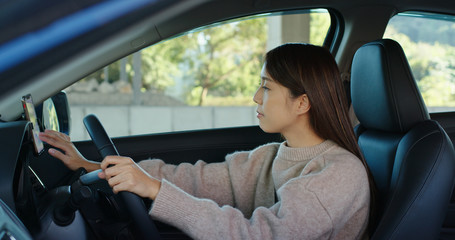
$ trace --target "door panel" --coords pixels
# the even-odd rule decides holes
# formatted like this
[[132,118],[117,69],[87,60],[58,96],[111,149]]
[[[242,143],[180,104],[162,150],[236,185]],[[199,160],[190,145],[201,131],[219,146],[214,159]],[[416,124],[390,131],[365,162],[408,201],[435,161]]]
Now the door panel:
[[[256,125],[251,127],[243,127],[203,130],[144,135],[118,138],[114,138],[113,141],[121,155],[130,157],[137,161],[150,158],[158,158],[163,159],[166,163],[177,164],[183,162],[188,162],[193,163],[200,159],[209,162],[219,162],[223,161],[226,154],[241,150],[250,150],[265,143],[282,141],[280,134],[271,134],[265,133]],[[83,141],[75,143],[80,152],[87,158],[93,160],[100,160],[100,157],[91,141]]]

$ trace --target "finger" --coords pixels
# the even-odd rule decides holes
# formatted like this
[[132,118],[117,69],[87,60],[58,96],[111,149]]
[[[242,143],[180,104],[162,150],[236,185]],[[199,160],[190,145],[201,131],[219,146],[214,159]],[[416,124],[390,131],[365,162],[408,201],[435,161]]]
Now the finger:
[[56,131],[48,129],[45,129],[44,133],[49,134],[55,133]]
[[116,165],[117,162],[118,164],[117,158],[116,160],[116,156],[106,156],[103,160],[100,165],[101,169],[103,169],[104,172],[108,167],[110,167],[112,165]]
[[67,156],[61,152],[55,149],[51,148],[48,151],[50,155],[65,162],[67,160]]
[[126,181],[128,181],[128,177],[127,179],[122,173],[121,175],[117,175],[113,177],[112,177],[107,180],[109,185],[112,187],[116,186],[117,185]]
[[130,171],[127,166],[121,165],[112,165],[112,166],[105,169],[103,171],[106,177],[106,179],[110,179],[111,178],[119,175],[126,172]]
[[149,178],[150,181],[142,181],[135,178],[130,174],[122,174],[119,176],[117,176],[109,180],[108,182],[112,189],[115,194],[122,191],[126,191],[134,193],[141,197],[148,198],[154,200],[159,191],[161,186],[161,182],[153,178]]
[[113,177],[122,176],[119,179],[131,180],[132,178],[134,181],[134,177],[137,176],[142,173],[142,170],[138,168],[136,164],[132,163],[128,163],[130,164],[120,164],[114,165],[105,169],[104,172],[106,179],[109,179]]
[[47,142],[49,139],[49,141],[54,139],[55,138],[50,135],[42,132],[40,132],[38,136],[39,136],[40,139]]
[[122,191],[124,191],[122,187],[117,185],[112,187],[111,187],[113,192],[116,194],[117,194]]
[[64,134],[63,135],[64,139],[67,141],[71,141],[70,137],[68,135]]
[[44,132],[44,134],[50,137],[62,138],[62,135],[65,135],[61,133],[53,130],[46,129]]
[[71,141],[69,136],[67,134],[52,130],[45,130],[44,134],[57,139],[61,139],[61,140],[69,142]]
[[98,173],[98,177],[101,179],[106,179],[106,176],[104,172],[102,171],[101,171]]
[[101,163],[100,167],[104,170],[110,166],[111,165],[124,165],[129,164],[133,162],[131,158],[119,156],[107,156]]
[[68,142],[57,137],[52,135],[40,133],[39,136],[40,139],[45,142],[54,147],[59,148],[65,151],[69,150],[68,149],[69,144]]
[[[119,180],[118,177],[114,177],[116,178],[113,178],[108,181],[110,186],[111,186],[114,193],[117,193],[123,191],[127,191],[135,193],[134,188],[135,183],[134,185],[132,182],[130,177],[130,179],[126,179],[122,178],[122,180]],[[139,194],[141,193],[137,193],[135,194]]]

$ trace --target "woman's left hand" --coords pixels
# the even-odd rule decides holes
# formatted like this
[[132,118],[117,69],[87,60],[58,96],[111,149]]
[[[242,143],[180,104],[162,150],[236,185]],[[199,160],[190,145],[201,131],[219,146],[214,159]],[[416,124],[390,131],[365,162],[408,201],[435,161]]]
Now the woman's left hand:
[[101,168],[103,171],[98,174],[101,179],[106,179],[112,188],[114,193],[117,193],[121,191],[128,191],[145,198],[155,199],[161,186],[161,182],[158,180],[152,177],[134,162],[131,158],[118,156],[108,156],[101,162]]

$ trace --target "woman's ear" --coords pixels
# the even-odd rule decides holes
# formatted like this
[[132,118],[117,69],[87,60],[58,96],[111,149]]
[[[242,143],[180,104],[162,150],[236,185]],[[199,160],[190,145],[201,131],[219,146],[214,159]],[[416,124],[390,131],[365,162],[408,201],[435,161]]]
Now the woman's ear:
[[297,114],[300,115],[307,113],[310,109],[311,108],[311,104],[307,94],[303,94],[296,99],[297,103]]

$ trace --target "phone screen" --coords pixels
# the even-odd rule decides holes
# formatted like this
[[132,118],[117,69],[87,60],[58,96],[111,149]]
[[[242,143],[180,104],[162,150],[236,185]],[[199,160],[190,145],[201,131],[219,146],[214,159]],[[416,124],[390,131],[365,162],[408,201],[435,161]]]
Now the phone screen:
[[36,153],[39,154],[43,151],[44,147],[43,142],[39,139],[39,135],[40,129],[38,124],[37,117],[35,111],[35,106],[34,106],[32,98],[30,94],[28,94],[22,98],[22,103],[24,110],[26,118],[26,119],[32,123],[33,133],[33,142],[35,150]]

